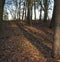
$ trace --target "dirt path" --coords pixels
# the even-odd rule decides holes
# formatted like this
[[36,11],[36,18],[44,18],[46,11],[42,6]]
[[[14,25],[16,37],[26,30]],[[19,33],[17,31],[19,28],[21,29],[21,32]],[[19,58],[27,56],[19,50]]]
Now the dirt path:
[[[47,58],[45,58],[43,54],[38,50],[36,46],[32,44],[30,40],[24,36],[24,34],[20,28],[19,30],[19,27],[14,23],[5,23],[4,26],[3,32],[1,32],[0,37],[0,62],[54,62],[51,60],[48,61]],[[3,34],[3,35],[2,36],[2,34]]]

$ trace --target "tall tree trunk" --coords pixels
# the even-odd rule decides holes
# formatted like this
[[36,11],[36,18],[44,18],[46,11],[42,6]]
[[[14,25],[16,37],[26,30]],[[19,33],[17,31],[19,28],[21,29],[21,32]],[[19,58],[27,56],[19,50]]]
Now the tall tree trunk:
[[28,2],[28,8],[27,19],[27,23],[30,24],[31,24],[31,20],[30,17],[31,19],[30,14],[31,7],[30,6],[30,2]]
[[5,0],[0,0],[0,30],[2,28],[2,24],[3,16],[3,10],[5,2]]
[[30,8],[28,4],[28,10],[27,19],[27,23],[31,24],[30,23]]
[[36,19],[36,7],[35,0],[34,1],[34,9],[35,21]]
[[42,9],[40,9],[40,14],[39,18],[40,16],[39,20],[41,21],[42,13]]
[[45,8],[44,13],[44,22],[47,22],[47,10]]
[[20,8],[21,0],[19,2],[19,21],[20,19]]
[[26,1],[25,3],[25,22],[26,20]]
[[47,18],[48,10],[48,6],[47,1],[49,0],[44,0],[44,22],[47,23]]
[[16,20],[17,18],[17,17],[18,5],[17,0],[16,1],[16,12],[15,10],[16,14],[15,13],[16,16]]
[[22,21],[24,18],[24,7],[23,9],[22,16]]
[[28,7],[27,5],[28,9],[27,7],[28,10],[27,15],[27,23],[31,25],[32,24],[31,19],[31,10],[32,4],[32,0],[27,0]]
[[50,26],[49,27],[54,29],[55,25],[55,21],[56,9],[56,5],[54,0],[54,5],[53,14],[52,19],[50,23]]
[[55,35],[54,48],[55,58],[60,59],[60,0],[55,0],[56,10],[55,8],[56,12],[55,16],[56,26],[55,31]]
[[31,17],[30,15],[31,18],[31,22],[32,20],[32,6],[31,9],[31,13],[30,11]]
[[25,2],[25,22],[27,18],[26,16],[27,16],[26,6],[27,8],[27,2]]

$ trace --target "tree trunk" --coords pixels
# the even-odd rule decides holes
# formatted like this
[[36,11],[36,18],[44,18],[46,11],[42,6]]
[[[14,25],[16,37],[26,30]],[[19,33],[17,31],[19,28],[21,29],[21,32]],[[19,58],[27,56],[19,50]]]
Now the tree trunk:
[[54,46],[54,54],[56,55],[54,55],[56,59],[60,59],[60,0],[55,0],[56,10],[55,8],[56,12],[55,17],[56,25],[55,32],[55,36],[54,39],[55,37]]
[[34,9],[35,21],[36,19],[36,7],[35,0],[34,1]]
[[19,22],[20,20],[20,7],[21,1],[19,1]]
[[53,14],[51,22],[50,21],[50,26],[49,27],[54,29],[55,25],[55,21],[56,9],[55,11],[56,7],[55,1],[54,0],[54,5]]
[[30,15],[30,19],[32,22],[32,7],[31,5]]
[[27,19],[27,23],[30,24],[31,24],[31,19],[30,15],[31,9],[30,3],[28,3],[28,8]]
[[24,20],[24,7],[23,10],[22,20]]
[[27,19],[27,10],[26,12],[27,8],[27,2],[25,0],[25,22]]
[[25,22],[26,20],[26,2],[25,4]]
[[3,9],[5,1],[6,0],[0,0],[0,29],[2,29],[2,25],[3,15]]
[[47,9],[45,9],[44,12],[44,22],[47,22]]
[[44,0],[44,22],[47,23],[47,18],[48,10],[48,6],[47,1],[49,0]]
[[28,5],[28,10],[27,19],[27,23],[31,24],[30,23],[30,7]]
[[42,13],[42,9],[40,9],[40,14],[39,18],[40,16],[39,20],[41,21]]

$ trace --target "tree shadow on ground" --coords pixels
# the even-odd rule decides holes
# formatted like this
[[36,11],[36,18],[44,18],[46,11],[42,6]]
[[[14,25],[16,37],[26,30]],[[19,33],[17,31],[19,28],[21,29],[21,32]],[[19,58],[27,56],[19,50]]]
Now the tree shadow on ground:
[[23,26],[21,24],[17,24],[18,26],[22,31],[25,37],[30,40],[31,43],[43,54],[45,58],[53,58],[53,49],[49,48],[48,46],[41,42],[41,40],[39,40],[35,37],[29,32],[25,30]]
[[54,37],[54,30],[49,28],[42,23],[44,22],[33,24],[33,27],[38,28],[36,29],[42,30],[46,33],[47,33],[52,36]]

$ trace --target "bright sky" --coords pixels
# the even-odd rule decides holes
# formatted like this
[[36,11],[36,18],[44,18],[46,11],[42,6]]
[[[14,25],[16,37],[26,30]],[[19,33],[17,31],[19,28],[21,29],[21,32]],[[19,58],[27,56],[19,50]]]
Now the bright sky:
[[[54,4],[53,3],[55,2],[52,0],[50,1],[53,1],[52,5],[51,3],[52,10],[49,10],[48,12],[49,20],[52,16],[53,8]],[[37,8],[36,10],[36,19],[39,19],[39,12]],[[9,20],[13,18],[12,17],[9,10],[8,11],[7,9],[8,13]],[[11,8],[14,9],[15,9],[14,4],[10,3],[9,3]],[[34,19],[35,18],[34,11],[34,10],[33,8],[32,15],[33,16],[32,19]],[[42,16],[44,14],[43,10],[42,12]],[[6,0],[6,2],[8,1],[12,1],[10,0]],[[4,5],[8,8],[10,8],[6,6],[8,5]],[[13,12],[12,11],[12,13],[13,13]]]

